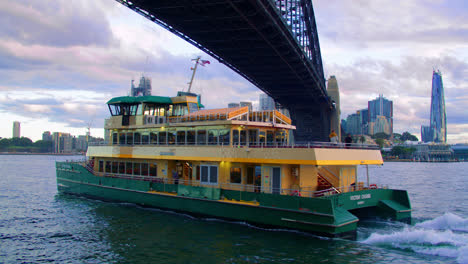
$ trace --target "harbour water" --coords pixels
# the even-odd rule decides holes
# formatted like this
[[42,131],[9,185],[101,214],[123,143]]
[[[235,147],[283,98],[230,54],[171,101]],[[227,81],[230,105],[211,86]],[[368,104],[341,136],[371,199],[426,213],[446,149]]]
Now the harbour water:
[[[224,221],[210,218],[195,218],[188,215],[141,207],[130,204],[102,202],[81,197],[58,194],[55,179],[55,160],[71,160],[71,156],[43,156],[1,155],[0,160],[0,263],[58,262],[65,263],[320,263],[324,262],[341,263],[450,263],[468,263],[468,163],[388,163],[379,167],[368,167],[371,181],[391,188],[408,190],[413,208],[413,224],[377,220],[361,221],[357,241],[323,238],[300,232],[256,228],[245,223]],[[361,167],[360,181],[366,181],[366,169]]]

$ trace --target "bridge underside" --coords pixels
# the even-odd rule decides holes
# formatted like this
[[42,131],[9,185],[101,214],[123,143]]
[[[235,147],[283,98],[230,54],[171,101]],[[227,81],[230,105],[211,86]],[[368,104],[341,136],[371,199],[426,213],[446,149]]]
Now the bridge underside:
[[[134,0],[130,3],[124,0],[116,0],[179,36],[202,50],[237,72],[282,105],[290,110],[292,119],[297,128],[295,135],[295,141],[322,141],[327,139],[330,126],[329,118],[332,105],[326,92],[320,52],[311,1],[293,0],[302,6],[303,11],[313,23],[313,27],[303,27],[301,31],[310,34],[306,44],[293,33],[294,26],[289,25],[273,0],[160,0],[156,1],[144,0]],[[287,4],[286,0],[276,1]]]

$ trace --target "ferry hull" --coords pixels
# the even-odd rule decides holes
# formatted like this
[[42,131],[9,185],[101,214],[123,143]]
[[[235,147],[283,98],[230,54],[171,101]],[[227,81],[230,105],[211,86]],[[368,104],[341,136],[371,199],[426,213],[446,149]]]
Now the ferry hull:
[[366,190],[317,198],[297,197],[264,193],[257,193],[191,186],[168,184],[151,181],[95,176],[79,164],[57,162],[57,185],[60,192],[85,196],[106,200],[132,203],[147,206],[185,212],[196,215],[203,215],[248,222],[257,225],[300,230],[326,236],[354,238],[359,218],[348,211],[354,210],[367,210],[378,216],[400,220],[411,217],[411,211],[406,191],[384,189]]

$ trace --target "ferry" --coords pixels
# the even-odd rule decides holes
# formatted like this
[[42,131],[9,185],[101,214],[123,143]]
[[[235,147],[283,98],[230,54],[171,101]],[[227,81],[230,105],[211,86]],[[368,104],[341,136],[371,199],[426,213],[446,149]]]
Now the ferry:
[[109,138],[108,143],[89,145],[85,162],[56,162],[57,187],[59,192],[105,200],[129,203],[198,215],[245,222],[255,225],[304,231],[325,236],[355,238],[358,221],[364,217],[374,217],[404,221],[411,219],[411,206],[407,191],[391,189],[370,183],[368,173],[366,182],[357,181],[358,170],[373,165],[383,165],[380,149],[375,145],[312,142],[305,144],[294,144],[292,135],[295,128],[288,116],[276,110],[266,111],[253,111],[249,106],[205,110],[198,95],[190,92],[178,92],[176,97],[152,96],[131,97],[127,96],[112,98],[107,103],[111,116],[105,120],[105,130]]

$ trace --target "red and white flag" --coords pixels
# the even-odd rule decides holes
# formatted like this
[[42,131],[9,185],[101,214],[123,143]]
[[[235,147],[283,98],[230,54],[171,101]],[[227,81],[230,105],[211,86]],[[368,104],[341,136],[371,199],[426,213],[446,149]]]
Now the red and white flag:
[[201,60],[200,63],[201,66],[205,66],[206,64],[210,64],[210,61],[206,60]]

